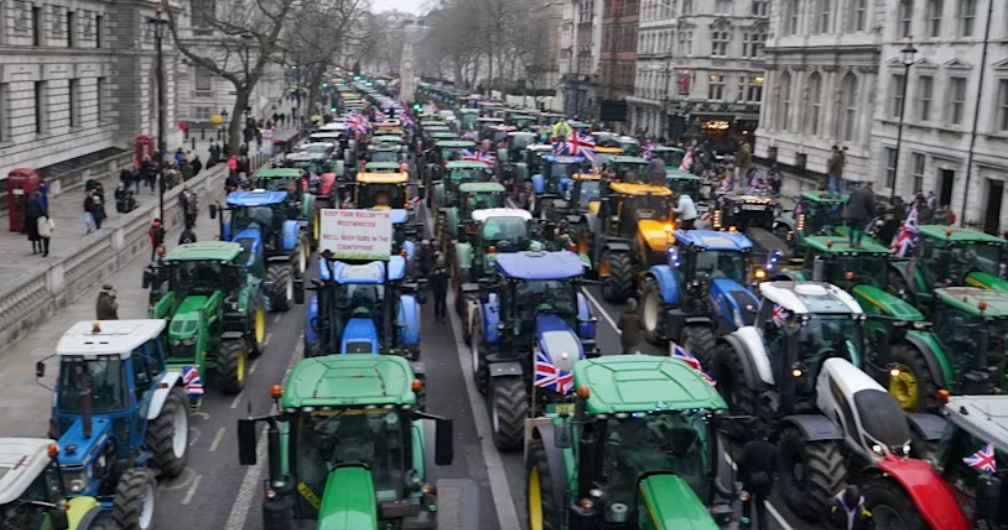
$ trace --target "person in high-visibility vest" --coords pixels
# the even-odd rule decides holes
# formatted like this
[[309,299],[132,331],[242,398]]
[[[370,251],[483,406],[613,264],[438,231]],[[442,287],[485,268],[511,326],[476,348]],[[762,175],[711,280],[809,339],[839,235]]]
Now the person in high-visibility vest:
[[554,125],[552,130],[554,141],[559,141],[567,138],[571,135],[572,129],[566,121],[562,116]]

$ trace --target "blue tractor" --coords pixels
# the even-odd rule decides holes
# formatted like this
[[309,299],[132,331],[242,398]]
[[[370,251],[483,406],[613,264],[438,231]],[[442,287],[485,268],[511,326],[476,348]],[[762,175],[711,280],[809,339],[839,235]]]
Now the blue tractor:
[[[745,235],[735,232],[698,230],[684,231],[678,230],[671,233],[674,241],[667,250],[668,263],[651,266],[642,276],[640,292],[642,323],[647,341],[654,343],[670,340],[678,343],[697,357],[712,351],[714,337],[753,323],[759,303],[747,282],[752,243]],[[713,360],[700,358],[703,364],[708,365]]]
[[574,188],[574,175],[584,172],[589,168],[585,157],[577,156],[543,155],[539,157],[537,172],[531,176],[532,192],[527,199],[527,208],[537,217],[543,214],[544,208],[548,214],[556,201],[563,201]]
[[[199,380],[184,382],[182,373],[166,370],[167,321],[161,319],[78,322],[63,334],[57,345],[55,355],[60,361],[53,394],[49,437],[59,440],[59,467],[63,482],[70,495],[96,498],[122,528],[146,530],[153,527],[157,477],[168,478],[178,476],[186,467],[189,443],[189,401],[187,394]],[[44,359],[36,364],[36,378],[45,378],[46,366]]]
[[[306,356],[358,353],[397,354],[416,361],[420,356],[420,305],[425,302],[426,279],[420,279],[415,283],[406,281],[406,258],[394,254],[387,262],[379,261],[352,263],[324,258],[319,259],[319,278],[312,281],[315,294],[310,301],[306,317],[305,346]],[[300,282],[295,295],[300,302],[304,297]]]
[[526,418],[557,412],[572,400],[573,366],[578,360],[599,355],[595,342],[595,318],[578,286],[585,269],[580,259],[574,252],[525,251],[497,254],[493,262],[498,274],[481,279],[478,305],[472,316],[470,344],[474,375],[478,389],[488,397],[494,443],[501,450],[521,449],[524,439]]
[[[263,280],[268,309],[275,311],[289,310],[293,302],[294,281],[304,276],[311,251],[305,220],[299,220],[300,211],[287,200],[288,194],[283,191],[254,190],[230,193],[227,197],[227,208],[222,208],[216,204],[210,204],[210,218],[218,218],[220,225],[220,240],[238,242],[248,254],[247,261],[243,261],[243,266],[252,273]],[[230,219],[225,219],[224,212],[231,212]]]

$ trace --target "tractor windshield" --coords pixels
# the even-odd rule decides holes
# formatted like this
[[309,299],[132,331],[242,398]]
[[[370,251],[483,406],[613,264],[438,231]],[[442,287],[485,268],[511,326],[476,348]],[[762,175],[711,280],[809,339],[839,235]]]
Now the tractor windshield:
[[689,195],[692,199],[698,199],[700,194],[700,180],[692,179],[685,179],[674,178],[666,180],[666,186],[677,193]]
[[622,205],[622,210],[625,216],[628,214],[633,216],[634,220],[650,219],[659,220],[666,220],[670,218],[670,206],[667,197],[646,195],[629,196]]
[[[237,234],[246,229],[254,226],[260,228],[264,233],[272,231],[275,218],[272,206],[250,206],[234,208],[232,218],[232,234]],[[277,207],[282,207],[278,203]]]
[[671,411],[648,414],[641,412],[629,414],[622,413],[605,420],[605,446],[603,460],[603,473],[608,479],[608,491],[615,501],[632,504],[637,483],[642,474],[658,471],[666,471],[674,474],[685,481],[702,501],[711,498],[710,484],[706,470],[710,467],[705,449],[709,432],[705,411]]
[[465,211],[471,211],[480,209],[497,208],[505,207],[505,197],[504,193],[485,192],[483,193],[474,193],[466,195],[465,204]]
[[371,152],[369,162],[399,162],[399,154],[397,151],[385,150],[379,150]]
[[516,324],[521,325],[520,332],[527,334],[533,332],[536,315],[544,314],[553,314],[565,320],[573,322],[577,314],[577,303],[575,287],[569,280],[536,280],[515,282],[514,300],[516,311]]
[[310,144],[302,149],[304,152],[316,154],[325,154],[332,150],[331,146],[322,145],[318,144]]
[[819,234],[830,228],[843,226],[844,223],[843,216],[844,205],[839,202],[817,202],[807,201],[805,205],[806,210],[805,214],[804,233],[809,234]]
[[378,284],[351,284],[337,284],[335,290],[335,306],[342,316],[344,322],[352,318],[369,318],[375,321],[377,331],[383,329],[383,319],[382,302],[384,298],[384,285]]
[[271,191],[286,191],[292,193],[297,190],[297,185],[294,181],[289,179],[273,178],[260,178],[255,180],[255,187]]
[[194,295],[209,295],[222,288],[222,279],[225,274],[225,267],[218,261],[183,261],[171,263],[169,283],[171,289]]
[[127,396],[125,362],[118,356],[100,356],[96,359],[85,360],[81,357],[62,357],[59,373],[60,382],[58,386],[57,406],[61,411],[72,414],[81,412],[83,398],[81,392],[86,389],[90,389],[91,399],[91,410],[95,413],[121,412],[128,409],[129,403]]
[[449,147],[441,147],[440,150],[440,159],[443,161],[459,160],[461,157],[461,152],[466,148],[458,147],[453,148]]
[[600,190],[600,180],[583,180],[581,182],[578,200],[578,204],[581,209],[587,209],[589,203],[595,201],[599,201],[601,193]]
[[450,175],[450,179],[453,185],[457,185],[468,182],[481,182],[485,181],[483,169],[466,168],[464,169],[452,169]]
[[379,206],[384,206],[394,208],[404,207],[405,203],[405,198],[403,194],[403,188],[396,184],[368,184],[359,186],[358,208],[371,208]]
[[[958,374],[964,374],[975,367],[989,375],[1005,374],[1008,339],[1008,318],[983,318],[977,315],[969,315],[962,311],[940,303],[936,309],[934,325],[935,334],[954,353],[949,357],[954,361],[953,371]],[[975,366],[978,360],[978,352],[986,351],[986,366]],[[991,384],[1000,389],[1004,384],[1004,377],[995,377]]]
[[461,128],[465,130],[470,131],[474,130],[477,120],[477,115],[473,113],[463,113],[460,120],[461,124]]
[[[329,473],[340,465],[363,464],[370,470],[378,502],[402,499],[405,495],[410,423],[398,411],[381,408],[356,408],[296,413],[293,419],[290,459],[299,483],[308,487],[318,498],[322,498]],[[303,496],[299,496],[303,509],[310,509],[311,505],[304,501]]]
[[925,277],[930,285],[943,284],[962,285],[967,275],[973,272],[983,272],[997,276],[1002,250],[1000,245],[966,241],[943,241],[922,236],[920,244],[919,262]]
[[799,361],[807,367],[807,372],[811,375],[812,385],[822,364],[827,358],[836,357],[846,359],[856,366],[860,366],[862,355],[862,327],[860,321],[849,314],[816,314],[811,316],[801,328]]
[[515,252],[527,249],[529,242],[528,227],[523,219],[516,217],[491,217],[485,222],[482,228],[482,235],[484,250],[490,246],[495,246],[497,252]]
[[235,240],[243,248],[234,262],[245,269],[256,278],[262,278],[265,274],[265,265],[256,253],[252,252],[255,243],[253,238],[247,237],[242,237]]
[[733,280],[741,284],[745,284],[748,264],[745,254],[739,252],[731,251],[710,250],[694,253],[685,253],[687,268],[690,255],[695,257],[695,274],[697,279],[712,279],[725,278]]
[[51,518],[52,509],[38,503],[44,503],[59,506],[64,499],[62,481],[59,470],[54,466],[50,465],[44,469],[18,498],[6,504],[0,506],[0,529],[21,530],[37,530],[50,529],[55,527]]
[[[826,277],[828,281],[848,291],[857,285],[869,285],[881,289],[885,289],[887,277],[881,272],[887,270],[888,254],[877,254],[860,253],[849,255],[830,255],[826,265]],[[806,260],[806,270],[810,272],[813,260]]]

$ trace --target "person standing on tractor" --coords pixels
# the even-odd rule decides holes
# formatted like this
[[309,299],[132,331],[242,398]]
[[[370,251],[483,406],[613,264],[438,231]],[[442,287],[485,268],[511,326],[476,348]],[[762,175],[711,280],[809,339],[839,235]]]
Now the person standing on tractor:
[[699,216],[695,203],[689,195],[685,193],[676,193],[673,195],[678,197],[677,205],[673,211],[675,215],[679,220],[679,228],[683,230],[691,230],[695,229],[695,221]]
[[446,315],[446,299],[448,279],[448,274],[443,256],[438,252],[434,268],[430,276],[431,285],[434,296],[434,301],[435,317],[437,321],[444,322]]
[[831,504],[829,516],[830,528],[834,530],[867,530],[872,528],[872,514],[865,506],[865,500],[856,485],[849,485],[834,498]]
[[553,126],[552,131],[553,137],[555,142],[563,141],[570,137],[572,129],[565,119],[561,116]]
[[751,440],[745,443],[736,462],[738,474],[743,484],[743,488],[748,494],[743,502],[743,515],[742,524],[743,528],[752,528],[752,508],[755,503],[756,520],[758,530],[767,530],[769,522],[765,503],[772,491],[774,482],[773,474],[777,467],[776,446],[769,442],[766,430],[758,427]]
[[840,149],[838,145],[833,145],[831,157],[828,162],[828,176],[827,189],[832,194],[838,195],[842,194],[844,190],[843,179],[843,173],[845,162],[845,158],[844,154]]
[[617,326],[620,332],[620,341],[622,349],[622,354],[638,353],[636,349],[640,342],[640,337],[643,324],[641,316],[637,309],[637,300],[630,297],[627,301],[627,310],[621,314]]
[[863,185],[852,192],[849,197],[846,205],[844,214],[849,228],[849,236],[850,246],[855,248],[860,247],[864,234],[865,227],[867,223],[872,216],[875,208],[875,198],[872,189],[872,182],[868,181]]

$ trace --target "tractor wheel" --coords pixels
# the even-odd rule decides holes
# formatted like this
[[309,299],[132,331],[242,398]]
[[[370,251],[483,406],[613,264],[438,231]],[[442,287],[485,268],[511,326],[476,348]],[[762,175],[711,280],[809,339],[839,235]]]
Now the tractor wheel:
[[826,514],[830,501],[843,485],[847,472],[841,448],[835,440],[810,441],[796,428],[790,427],[785,429],[777,443],[779,470],[781,478],[781,493],[785,502],[794,513],[803,519],[811,521],[820,519]]
[[315,250],[318,246],[320,239],[321,224],[320,217],[320,211],[321,210],[317,209],[312,212],[312,226],[311,249]]
[[296,269],[295,274],[297,278],[303,278],[309,268],[309,262],[312,252],[311,244],[307,235],[303,232],[301,232],[298,237],[297,246],[298,255],[296,261]]
[[[712,375],[718,382],[718,389],[733,412],[740,414],[762,418],[760,413],[763,408],[760,400],[762,399],[757,389],[750,388],[745,379],[741,356],[728,342],[721,342],[713,348],[713,361],[714,371]],[[702,358],[697,358],[703,363]]]
[[661,317],[663,301],[659,285],[653,277],[649,276],[643,280],[640,297],[640,308],[644,336],[647,341],[652,344],[659,345],[667,340],[661,328]]
[[78,530],[122,530],[122,529],[110,511],[103,511],[98,513],[91,523],[85,526],[77,526]]
[[288,311],[291,307],[293,300],[293,288],[292,267],[286,266],[273,266],[267,268],[265,280],[273,282],[274,287],[271,295],[272,309],[275,311]]
[[144,468],[128,468],[120,477],[114,495],[113,516],[120,527],[124,530],[151,530],[154,526],[154,520],[157,486],[155,476],[152,470]]
[[160,412],[156,419],[149,424],[145,441],[145,449],[153,455],[152,467],[159,470],[162,477],[173,478],[181,474],[186,466],[188,456],[189,436],[189,424],[188,397],[181,387],[176,387],[171,391]]
[[246,335],[249,339],[249,345],[250,355],[255,356],[260,356],[265,352],[266,346],[265,340],[266,334],[266,311],[260,304],[255,303],[252,309],[253,314],[248,325],[249,329],[246,330]]
[[491,388],[490,411],[494,443],[499,451],[516,451],[523,447],[525,428],[525,422],[529,414],[529,402],[524,378],[520,376],[499,376],[491,379]]
[[634,273],[631,258],[627,253],[619,252],[603,251],[598,268],[601,282],[601,290],[602,296],[608,303],[623,303],[633,295],[634,283]]
[[555,505],[553,487],[548,463],[546,457],[546,450],[541,439],[534,439],[529,441],[526,455],[527,484],[526,495],[530,530],[559,530],[561,526],[561,516],[559,507]]
[[887,390],[899,404],[905,412],[924,412],[935,411],[940,408],[937,398],[939,387],[934,376],[928,368],[923,352],[909,344],[904,342],[891,346],[891,362],[900,369],[899,375],[889,377]]
[[482,319],[477,308],[476,314],[473,318],[470,327],[470,352],[472,360],[472,367],[474,380],[477,388],[481,394],[487,394],[489,380],[488,368],[486,363],[485,352],[483,348],[483,328]]
[[701,366],[706,367],[711,367],[714,362],[714,351],[715,340],[712,330],[708,325],[688,325],[684,327],[681,338],[681,344],[685,349],[700,361]]
[[865,484],[862,491],[865,501],[865,506],[871,513],[875,528],[890,530],[930,530],[930,526],[925,522],[919,513],[915,504],[905,491],[902,485],[890,478],[877,477]]
[[216,358],[216,369],[221,387],[227,394],[237,394],[244,388],[247,372],[247,353],[244,341],[238,340],[224,340],[220,344]]

